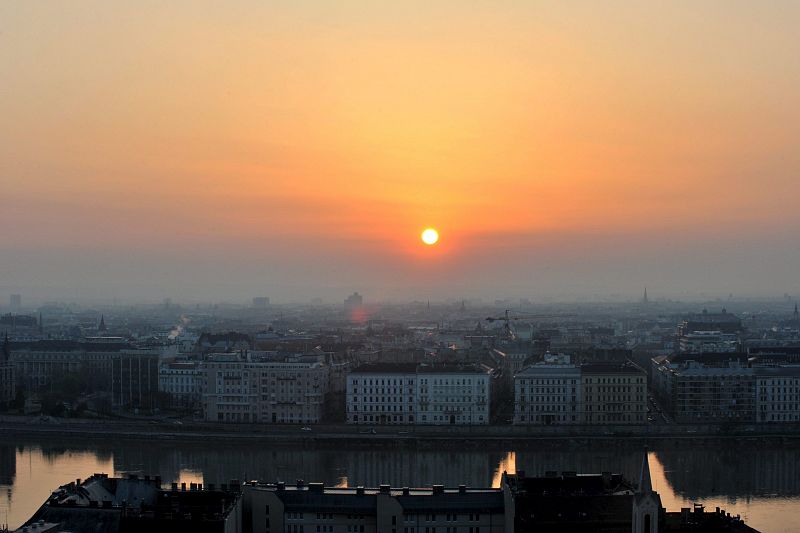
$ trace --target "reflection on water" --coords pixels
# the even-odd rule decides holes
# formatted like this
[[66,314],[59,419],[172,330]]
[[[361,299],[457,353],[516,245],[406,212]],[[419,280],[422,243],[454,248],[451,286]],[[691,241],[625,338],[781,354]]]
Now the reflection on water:
[[[111,475],[139,474],[160,475],[164,483],[225,483],[234,478],[294,482],[298,479],[321,481],[334,486],[373,486],[388,482],[395,486],[428,486],[435,483],[449,485],[498,486],[503,472],[525,471],[526,475],[543,475],[546,471],[619,472],[634,481],[638,481],[642,447],[615,444],[567,445],[555,448],[467,450],[363,450],[282,448],[265,445],[202,445],[167,443],[154,443],[144,446],[137,442],[99,443],[82,441],[56,445],[31,439],[13,443],[0,441],[0,522],[15,527],[31,516],[54,488],[77,478],[84,478],[95,472],[105,472]],[[666,508],[674,511],[698,501],[713,509],[717,505],[734,514],[741,514],[752,526],[767,531],[793,531],[793,518],[800,509],[800,444],[748,445],[740,443],[725,444],[696,442],[661,445],[649,453],[653,483]]]
[[516,452],[510,451],[503,457],[501,459],[492,478],[491,487],[496,488],[501,486],[502,473],[506,472],[510,474],[516,473]]
[[8,524],[12,528],[19,526],[41,505],[53,489],[76,478],[83,478],[94,472],[113,471],[113,466],[110,454],[76,449],[69,450],[63,449],[55,450],[21,446],[17,448],[8,446],[13,453],[14,460],[12,470],[5,470],[9,465],[5,459],[0,467],[0,508],[0,523]]

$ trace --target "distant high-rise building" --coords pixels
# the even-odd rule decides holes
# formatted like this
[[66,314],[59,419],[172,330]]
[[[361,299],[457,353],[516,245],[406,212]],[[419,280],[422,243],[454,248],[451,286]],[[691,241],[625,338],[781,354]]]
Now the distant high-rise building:
[[642,302],[645,304],[649,303],[648,302],[647,288],[645,286]]
[[255,308],[265,308],[269,306],[270,304],[270,298],[268,297],[255,297],[253,298],[252,299],[252,306]]
[[363,304],[363,296],[358,293],[359,292],[354,292],[352,295],[348,296],[344,303],[345,308],[349,310],[355,309],[361,307]]
[[12,310],[18,310],[21,308],[22,304],[22,298],[20,294],[11,294],[10,297],[10,306]]

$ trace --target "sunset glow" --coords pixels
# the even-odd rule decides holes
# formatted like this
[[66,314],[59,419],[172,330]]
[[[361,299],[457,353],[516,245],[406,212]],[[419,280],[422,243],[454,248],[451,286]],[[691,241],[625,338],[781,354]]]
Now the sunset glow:
[[[800,105],[790,105],[800,92],[795,24],[800,18],[800,3],[652,3],[479,2],[466,8],[461,2],[337,3],[264,3],[243,0],[195,7],[192,3],[115,4],[89,0],[77,3],[6,2],[0,5],[0,67],[4,80],[0,105],[0,187],[4,196],[0,237],[5,281],[24,288],[44,278],[69,290],[99,283],[136,296],[144,286],[190,295],[226,270],[226,293],[249,294],[252,286],[268,283],[273,295],[288,285],[322,291],[359,282],[406,294],[391,284],[429,285],[446,292],[488,272],[497,290],[536,281],[553,290],[637,291],[647,281],[684,289],[687,283],[723,291],[754,268],[764,274],[757,289],[784,291],[800,286],[790,267],[800,256],[792,243],[798,222]],[[437,262],[417,263],[420,220],[435,220],[449,229],[446,241],[437,243]],[[674,242],[673,269],[654,259],[656,242]],[[749,260],[768,251],[782,255],[768,269]],[[689,261],[705,261],[699,278],[682,276]],[[89,259],[106,265],[89,280],[85,275]],[[706,25],[724,12],[725,24]],[[504,259],[485,264],[491,254]]]

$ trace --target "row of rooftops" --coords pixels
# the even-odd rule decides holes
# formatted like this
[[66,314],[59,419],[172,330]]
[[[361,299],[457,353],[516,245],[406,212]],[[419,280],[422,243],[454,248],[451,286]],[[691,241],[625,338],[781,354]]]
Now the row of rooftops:
[[773,374],[790,375],[795,375],[800,372],[800,361],[783,353],[713,353],[691,354],[676,354],[652,358],[653,363],[659,366],[668,368],[674,371],[701,373],[749,373],[767,375]]
[[26,341],[10,341],[10,348],[11,352],[22,351],[63,352],[85,351],[110,352],[135,349],[136,346],[121,337],[94,337],[81,340],[55,339],[49,339]]
[[487,374],[489,370],[482,365],[472,364],[450,363],[370,363],[358,367],[351,372],[353,374]]
[[565,374],[598,375],[625,375],[640,376],[645,374],[644,370],[633,362],[627,361],[623,363],[612,362],[606,363],[585,363],[580,365],[549,363],[537,363],[526,367],[515,374],[519,376],[534,375],[558,375]]
[[366,513],[374,512],[376,500],[379,496],[387,496],[395,498],[404,510],[416,512],[434,512],[467,510],[471,512],[503,512],[503,497],[501,489],[487,488],[468,488],[464,485],[454,488],[446,488],[441,485],[434,485],[429,488],[393,488],[388,485],[381,485],[375,488],[355,487],[326,487],[321,483],[305,483],[299,479],[295,485],[287,485],[283,483],[264,483],[251,482],[249,485],[256,490],[265,490],[274,491],[283,502],[288,512],[299,512],[306,511],[343,513],[341,512]]
[[273,352],[243,351],[245,352],[225,353],[215,353],[207,355],[206,362],[213,363],[231,363],[254,364],[283,364],[290,363],[294,364],[317,365],[326,362],[327,354],[323,353],[303,353]]

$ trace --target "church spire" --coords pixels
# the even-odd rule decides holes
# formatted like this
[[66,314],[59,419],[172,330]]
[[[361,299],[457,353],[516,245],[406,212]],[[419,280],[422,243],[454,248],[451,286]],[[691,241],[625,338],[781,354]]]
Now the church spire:
[[101,319],[98,327],[98,331],[105,332],[107,329],[104,320],[104,315],[101,315]]
[[649,466],[648,453],[645,451],[642,464],[638,492],[641,493],[648,493],[653,492]]

